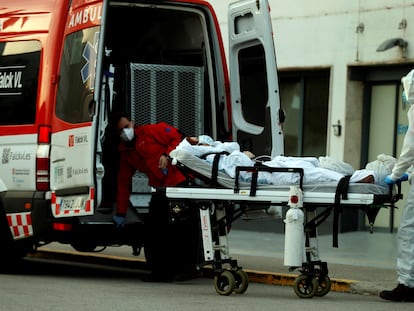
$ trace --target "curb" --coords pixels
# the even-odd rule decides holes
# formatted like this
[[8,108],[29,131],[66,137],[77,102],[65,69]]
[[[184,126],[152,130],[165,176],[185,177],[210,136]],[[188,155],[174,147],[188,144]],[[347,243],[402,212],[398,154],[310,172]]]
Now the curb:
[[[245,270],[249,277],[249,282],[260,283],[283,286],[293,286],[296,278],[299,274],[289,274],[269,272],[258,271],[250,270]],[[341,292],[345,292],[352,293],[352,286],[356,281],[352,280],[340,279],[331,279],[331,291]]]
[[[81,253],[73,251],[51,250],[45,248],[37,251],[35,254],[29,254],[27,257],[45,259],[52,259],[70,261],[74,261],[89,264],[95,264],[104,265],[122,268],[139,269],[148,269],[145,260],[141,258],[128,258],[119,256],[115,256],[90,253]],[[293,286],[296,278],[299,274],[288,274],[244,269],[248,276],[249,282],[254,283],[258,283],[281,286]],[[354,284],[359,282],[353,280],[339,279],[331,279],[331,291],[353,293],[355,292],[355,288]],[[203,277],[211,278],[213,276],[212,269],[207,267],[208,268],[203,268]]]

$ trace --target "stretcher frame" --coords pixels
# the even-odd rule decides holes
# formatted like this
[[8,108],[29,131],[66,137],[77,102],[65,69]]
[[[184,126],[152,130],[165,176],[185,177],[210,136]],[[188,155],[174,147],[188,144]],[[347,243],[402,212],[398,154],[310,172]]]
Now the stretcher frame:
[[[338,220],[342,209],[347,207],[358,208],[364,211],[369,221],[371,234],[379,206],[394,208],[396,202],[402,198],[401,184],[378,191],[376,187],[372,193],[354,192],[353,187],[366,187],[362,184],[357,185],[349,183],[349,176],[342,179],[335,187],[335,191],[307,191],[307,186],[303,184],[304,170],[300,168],[272,168],[261,165],[252,167],[237,167],[233,188],[227,188],[221,185],[211,177],[217,178],[217,172],[205,175],[188,167],[178,160],[176,164],[184,172],[203,179],[209,184],[190,183],[190,187],[170,187],[154,190],[163,192],[168,199],[176,217],[185,206],[189,206],[188,202],[197,203],[199,210],[204,256],[204,261],[200,262],[200,267],[211,265],[214,272],[214,286],[219,295],[229,295],[234,292],[240,294],[246,292],[248,285],[247,275],[234,259],[230,255],[227,238],[231,223],[239,217],[251,205],[268,207],[272,205],[281,206],[292,208],[291,199],[292,187],[296,188],[295,192],[299,189],[302,194],[301,200],[298,204],[305,214],[304,228],[305,248],[305,257],[301,267],[289,267],[290,272],[298,268],[301,274],[296,278],[294,286],[295,293],[302,298],[310,298],[314,296],[325,296],[330,290],[331,285],[328,273],[328,264],[319,259],[319,252],[317,244],[317,227],[321,224],[333,213],[334,217],[333,232],[333,247],[338,247]],[[294,173],[300,175],[299,184],[287,187],[275,187],[258,185],[257,180],[258,173],[263,171],[281,173]],[[242,171],[252,172],[252,179],[248,184],[239,182],[239,176]],[[318,207],[326,208],[320,213],[315,212]]]

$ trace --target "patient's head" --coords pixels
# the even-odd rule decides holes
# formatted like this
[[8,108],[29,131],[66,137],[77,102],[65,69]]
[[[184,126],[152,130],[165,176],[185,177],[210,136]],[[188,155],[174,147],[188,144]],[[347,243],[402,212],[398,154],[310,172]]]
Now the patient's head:
[[185,139],[192,145],[207,146],[213,146],[217,144],[215,142],[210,136],[206,135],[201,135],[197,137],[195,136],[189,136]]

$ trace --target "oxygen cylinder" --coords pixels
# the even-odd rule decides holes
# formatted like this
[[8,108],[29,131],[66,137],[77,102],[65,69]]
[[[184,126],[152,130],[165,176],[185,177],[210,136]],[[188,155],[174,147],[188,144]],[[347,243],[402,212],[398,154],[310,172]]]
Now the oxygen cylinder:
[[284,260],[284,265],[291,267],[301,267],[303,263],[304,257],[304,213],[300,208],[302,204],[302,193],[298,188],[294,189],[291,188],[291,192],[289,202],[290,207],[286,214],[285,223],[285,237]]

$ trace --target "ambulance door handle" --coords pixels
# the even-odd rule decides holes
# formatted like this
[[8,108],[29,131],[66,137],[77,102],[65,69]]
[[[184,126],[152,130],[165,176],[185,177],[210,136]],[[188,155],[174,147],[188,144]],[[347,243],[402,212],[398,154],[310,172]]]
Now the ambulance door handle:
[[88,108],[89,116],[92,118],[95,113],[95,109],[96,105],[95,104],[96,102],[93,98],[89,103]]
[[103,178],[103,177],[105,173],[105,169],[103,165],[101,164],[97,164],[96,169],[96,174],[98,178]]
[[285,111],[283,109],[279,109],[278,113],[279,123],[282,124],[285,122],[286,116]]

